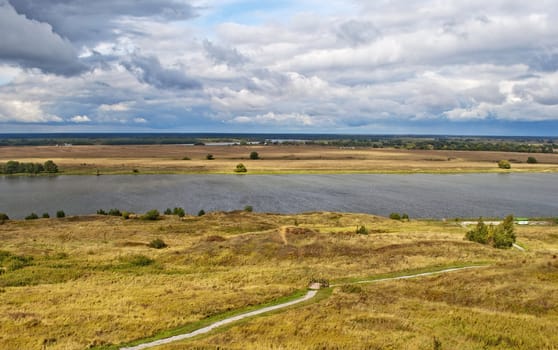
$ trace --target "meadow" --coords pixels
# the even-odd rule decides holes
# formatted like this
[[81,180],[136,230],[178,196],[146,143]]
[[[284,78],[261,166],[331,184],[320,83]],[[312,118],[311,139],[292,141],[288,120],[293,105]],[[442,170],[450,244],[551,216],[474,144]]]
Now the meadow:
[[[58,165],[61,174],[159,174],[163,173],[178,174],[203,174],[208,173],[231,174],[239,163],[245,164],[249,174],[350,173],[455,173],[512,172],[558,172],[558,153],[532,153],[472,151],[417,150],[340,147],[305,145],[186,146],[182,145],[93,145],[91,146],[4,146],[0,155],[0,164],[13,159],[22,162],[43,162],[51,159]],[[502,159],[511,161],[511,170],[503,170],[498,168],[497,162]],[[251,152],[257,152],[261,159],[253,160],[249,157]],[[528,157],[536,157],[537,164],[527,164]],[[208,154],[213,156],[212,160],[207,159]]]
[[[516,226],[518,241],[527,251],[497,249],[463,240],[466,229],[456,221],[394,220],[365,214],[315,213],[280,215],[237,211],[208,213],[204,216],[165,216],[160,220],[150,221],[98,215],[23,221],[7,221],[0,225],[0,267],[0,349],[113,349],[137,340],[159,338],[190,329],[228,314],[302,294],[312,278],[322,278],[345,285],[322,290],[320,297],[304,305],[247,320],[192,340],[166,345],[159,349],[427,349],[553,349],[558,342],[555,326],[558,319],[558,226],[552,221],[546,225]],[[486,267],[417,279],[366,284],[347,284],[358,279],[478,264]],[[160,250],[148,246],[155,239],[162,239],[168,246]],[[356,234],[359,226],[366,226],[368,234]]]

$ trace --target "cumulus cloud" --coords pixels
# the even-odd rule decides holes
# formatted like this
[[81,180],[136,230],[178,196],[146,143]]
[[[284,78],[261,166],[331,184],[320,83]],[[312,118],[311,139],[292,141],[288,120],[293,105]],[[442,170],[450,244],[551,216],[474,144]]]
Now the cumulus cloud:
[[91,120],[88,116],[84,115],[77,115],[73,117],[70,120],[75,123],[84,123],[91,122]]
[[247,62],[248,60],[246,57],[239,53],[237,49],[231,48],[227,48],[219,46],[206,39],[203,41],[203,45],[206,51],[208,56],[215,62],[229,65],[234,66],[241,65]]
[[65,40],[53,31],[50,24],[28,19],[23,15],[17,14],[11,4],[4,0],[0,0],[0,31],[2,34],[2,40],[0,40],[0,60],[17,64],[25,68],[38,68],[45,72],[66,75],[72,75],[84,72],[85,66],[79,62],[76,51],[69,41]]
[[61,122],[64,120],[57,116],[45,112],[40,101],[35,101],[9,100],[0,99],[0,122],[31,123],[40,123]]

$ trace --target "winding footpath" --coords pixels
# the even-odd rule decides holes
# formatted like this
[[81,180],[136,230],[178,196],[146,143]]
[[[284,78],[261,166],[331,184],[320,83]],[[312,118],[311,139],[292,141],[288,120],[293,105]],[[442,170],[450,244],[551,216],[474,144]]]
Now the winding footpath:
[[[120,348],[120,350],[139,350],[146,349],[166,344],[173,342],[188,339],[203,334],[208,333],[217,328],[229,324],[251,317],[284,308],[307,301],[315,297],[318,292],[317,290],[310,290],[303,297],[289,301],[284,303],[266,307],[220,320],[213,323],[207,326],[188,333],[179,335],[133,346]],[[408,279],[435,275],[476,268],[486,267],[486,265],[478,265],[476,266],[471,266],[447,269],[430,272],[419,273],[401,276],[378,279],[364,280],[353,282],[333,284],[329,287],[335,287],[348,284],[359,284]]]

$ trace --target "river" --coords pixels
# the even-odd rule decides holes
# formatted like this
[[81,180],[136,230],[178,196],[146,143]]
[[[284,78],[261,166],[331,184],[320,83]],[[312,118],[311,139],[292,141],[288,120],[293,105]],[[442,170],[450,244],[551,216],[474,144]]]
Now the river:
[[229,211],[243,208],[250,204],[258,212],[291,213],[318,211],[358,212],[387,215],[392,212],[408,213],[413,218],[500,217],[509,214],[531,217],[542,216],[558,216],[558,174],[513,174],[467,174],[445,175],[418,174],[406,175],[166,175],[135,175],[7,177],[0,177],[0,210],[13,218],[22,218],[34,211],[39,215],[47,211],[53,217],[57,210],[64,210],[67,215],[93,214],[100,208],[107,210],[111,208],[141,213],[151,209],[163,210],[168,207],[183,207],[187,213],[196,214],[201,208],[207,212],[216,210]]

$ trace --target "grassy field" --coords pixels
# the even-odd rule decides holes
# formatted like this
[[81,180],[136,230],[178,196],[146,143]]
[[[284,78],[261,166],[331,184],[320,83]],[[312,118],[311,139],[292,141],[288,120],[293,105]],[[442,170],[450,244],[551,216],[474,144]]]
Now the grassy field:
[[[183,218],[167,216],[157,221],[127,220],[117,217],[93,216],[6,222],[0,226],[0,267],[0,349],[64,349],[107,348],[150,337],[160,338],[178,329],[186,330],[240,309],[246,309],[302,293],[312,278],[325,278],[335,283],[388,274],[482,263],[489,267],[411,280],[340,286],[326,291],[315,302],[274,314],[254,318],[193,340],[164,346],[159,349],[474,349],[553,349],[558,342],[555,330],[558,314],[558,226],[517,226],[518,241],[529,251],[499,250],[462,240],[467,230],[454,221],[398,221],[360,214],[316,213],[283,215],[230,212]],[[163,249],[149,248],[148,243],[157,238],[164,240],[169,246]],[[355,234],[357,225],[366,225],[369,235]]]
[[[44,146],[2,147],[0,155],[0,163],[15,160],[26,162],[43,162],[51,158],[59,166],[62,173],[71,174],[117,174],[194,173],[222,173],[231,174],[238,163],[243,163],[248,169],[248,174],[317,173],[457,173],[480,172],[501,172],[496,163],[502,159],[511,160],[511,172],[558,172],[558,154],[537,154],[502,152],[446,151],[434,151],[361,148],[353,149],[319,146],[291,146],[281,145],[259,146],[192,146],[170,145],[130,146],[99,146],[78,146],[64,147]],[[262,159],[250,161],[249,156],[252,151],[258,152]],[[528,156],[533,156],[538,160],[537,164],[526,164]],[[207,154],[212,154],[215,160],[206,159]]]

